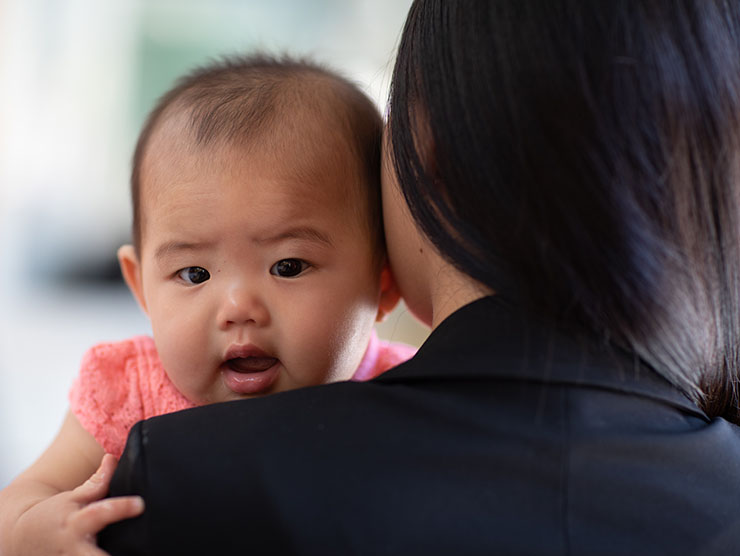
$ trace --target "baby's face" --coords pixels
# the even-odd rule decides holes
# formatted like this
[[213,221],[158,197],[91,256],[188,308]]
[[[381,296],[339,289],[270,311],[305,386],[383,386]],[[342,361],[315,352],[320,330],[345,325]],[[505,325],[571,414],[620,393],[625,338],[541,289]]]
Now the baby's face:
[[165,369],[177,388],[194,403],[209,403],[281,391],[350,378],[364,354],[377,313],[380,293],[379,270],[373,259],[372,245],[354,189],[360,187],[335,158],[291,149],[271,154],[234,148],[198,150],[189,154],[155,146],[144,167],[141,207],[145,221],[139,263],[142,290],[139,297],[151,320],[155,342]]

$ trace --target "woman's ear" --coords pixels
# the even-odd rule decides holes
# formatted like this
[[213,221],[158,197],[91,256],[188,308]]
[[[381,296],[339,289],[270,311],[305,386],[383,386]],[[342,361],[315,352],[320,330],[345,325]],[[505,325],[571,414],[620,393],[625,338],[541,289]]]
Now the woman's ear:
[[147,313],[146,302],[143,293],[141,266],[135,249],[132,244],[122,245],[118,250],[117,255],[120,267],[124,280],[140,306],[145,313]]
[[389,313],[393,311],[399,302],[401,297],[399,291],[387,260],[383,264],[380,276],[380,297],[376,319],[377,322],[382,322]]

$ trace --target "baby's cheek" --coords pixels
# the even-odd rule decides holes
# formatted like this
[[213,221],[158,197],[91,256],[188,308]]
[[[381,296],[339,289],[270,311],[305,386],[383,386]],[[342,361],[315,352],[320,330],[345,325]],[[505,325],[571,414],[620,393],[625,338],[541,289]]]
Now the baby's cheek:
[[353,311],[346,315],[333,330],[334,346],[332,357],[332,372],[327,381],[349,380],[353,376],[363,357],[367,348],[374,320],[375,313],[367,311]]
[[201,380],[207,369],[202,369],[200,373],[194,372],[193,368],[198,366],[198,362],[202,360],[209,346],[206,339],[188,333],[187,328],[179,327],[170,322],[170,326],[153,328],[155,342],[161,363],[170,380],[181,393],[191,401],[195,403],[202,403],[201,386]]
[[302,322],[300,327],[296,327],[293,332],[285,336],[283,341],[292,354],[292,359],[297,381],[304,385],[316,385],[338,380],[344,368],[343,362],[346,358],[347,344],[347,334],[339,320],[334,320],[323,318],[318,318]]

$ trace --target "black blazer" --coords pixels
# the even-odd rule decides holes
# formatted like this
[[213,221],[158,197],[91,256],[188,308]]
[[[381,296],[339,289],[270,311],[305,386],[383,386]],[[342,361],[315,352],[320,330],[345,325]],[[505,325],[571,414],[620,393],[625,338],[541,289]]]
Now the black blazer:
[[139,493],[148,505],[142,517],[111,526],[98,536],[101,546],[112,554],[244,554],[369,555],[460,554],[585,555],[740,554],[740,429],[721,419],[711,420],[668,382],[633,357],[577,341],[531,319],[492,296],[468,305],[442,322],[412,360],[367,383],[340,383],[287,392],[264,398],[218,404],[151,419],[134,426],[111,487],[111,495]]

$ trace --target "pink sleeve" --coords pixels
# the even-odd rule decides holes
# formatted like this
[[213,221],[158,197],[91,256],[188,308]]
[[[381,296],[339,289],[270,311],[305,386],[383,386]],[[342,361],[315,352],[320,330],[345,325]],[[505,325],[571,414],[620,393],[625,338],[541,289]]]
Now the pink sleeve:
[[417,349],[409,345],[379,339],[373,330],[368,347],[362,361],[353,376],[351,380],[356,381],[365,381],[374,378],[393,367],[402,363],[413,357]]
[[91,433],[105,451],[120,458],[129,430],[135,423],[143,418],[145,414],[139,387],[139,378],[136,365],[138,351],[136,339],[121,342],[99,344],[90,349],[83,358],[79,374],[73,384],[69,396],[71,410],[86,430]]
[[380,340],[380,344],[378,362],[376,366],[376,371],[373,378],[394,367],[412,358],[418,349],[403,343]]

